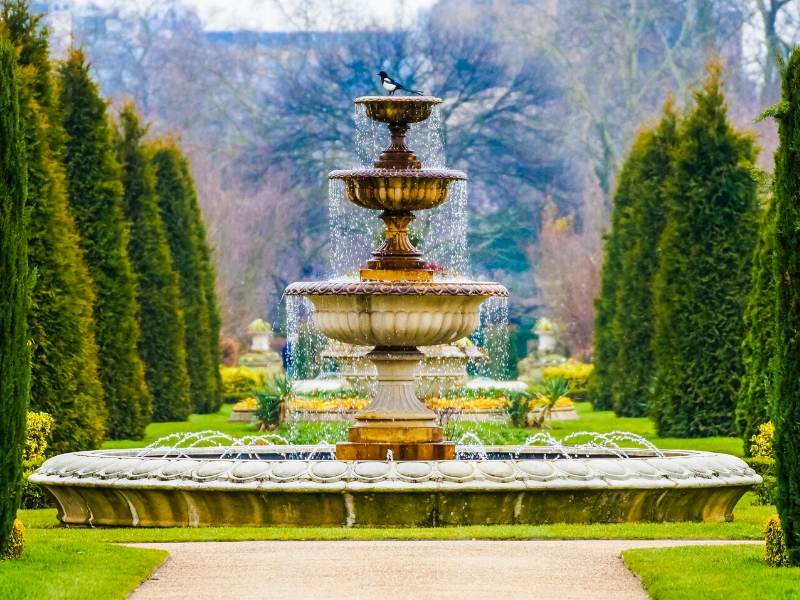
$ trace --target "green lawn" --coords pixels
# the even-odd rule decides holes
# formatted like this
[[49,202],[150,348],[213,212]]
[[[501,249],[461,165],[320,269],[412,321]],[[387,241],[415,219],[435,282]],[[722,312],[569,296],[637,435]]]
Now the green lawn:
[[764,547],[745,545],[709,547],[678,547],[662,549],[641,549],[624,551],[623,557],[628,567],[640,577],[650,596],[656,600],[741,600],[792,599],[800,598],[800,568],[775,568],[766,566],[763,559]]
[[[731,437],[719,437],[692,439],[657,437],[652,421],[647,418],[617,418],[612,411],[594,411],[589,403],[577,403],[577,410],[580,416],[579,420],[555,422],[549,431],[556,439],[578,431],[587,431],[606,433],[616,430],[626,431],[643,436],[660,448],[669,449],[690,449],[716,451],[741,456],[743,452],[742,439]],[[141,440],[119,440],[109,441],[104,444],[104,448],[125,448],[145,446],[160,438],[176,432],[195,432],[207,430],[216,430],[237,437],[258,433],[255,425],[227,422],[233,405],[227,404],[217,413],[206,415],[191,415],[188,422],[153,423],[147,427],[145,438]],[[465,431],[473,431],[487,444],[520,444],[538,430],[513,428],[491,423],[460,423],[447,428],[452,438],[457,440]],[[315,443],[323,439],[331,443],[345,439],[346,429],[343,424],[311,423],[293,427],[284,425],[276,432],[296,443]]]
[[[107,599],[124,598],[151,574],[153,570],[166,558],[167,553],[161,550],[132,548],[93,541],[78,531],[43,529],[29,527],[26,532],[25,545],[22,558],[14,561],[0,561],[0,597],[5,600],[62,598],[67,599]],[[22,518],[28,520],[23,511]]]

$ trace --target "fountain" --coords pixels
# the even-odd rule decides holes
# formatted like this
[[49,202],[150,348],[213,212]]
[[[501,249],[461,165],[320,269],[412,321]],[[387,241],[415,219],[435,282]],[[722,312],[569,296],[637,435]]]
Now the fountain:
[[[423,356],[420,347],[453,343],[478,327],[482,302],[509,294],[501,284],[463,279],[439,279],[411,242],[408,231],[416,212],[433,208],[447,201],[451,183],[467,179],[463,172],[441,168],[425,169],[405,142],[409,125],[427,120],[440,98],[416,97],[360,97],[354,102],[364,107],[367,118],[388,125],[391,141],[372,167],[332,172],[329,177],[343,182],[348,200],[361,208],[377,211],[385,226],[384,241],[359,272],[358,279],[292,283],[285,292],[290,297],[307,297],[314,306],[314,325],[334,341],[372,348],[365,356],[375,367],[376,382],[370,404],[358,413],[345,442],[297,447],[273,436],[236,440],[210,432],[169,439],[142,450],[107,450],[71,453],[51,458],[30,478],[57,497],[61,522],[73,525],[160,526],[266,525],[419,526],[513,523],[730,520],[738,498],[761,479],[741,459],[721,454],[689,451],[660,451],[620,432],[591,436],[585,445],[567,445],[547,436],[535,436],[521,447],[485,447],[476,436],[467,435],[458,444],[446,440],[433,412],[425,407],[415,393],[414,374]],[[634,443],[644,447],[622,448],[619,443]]]

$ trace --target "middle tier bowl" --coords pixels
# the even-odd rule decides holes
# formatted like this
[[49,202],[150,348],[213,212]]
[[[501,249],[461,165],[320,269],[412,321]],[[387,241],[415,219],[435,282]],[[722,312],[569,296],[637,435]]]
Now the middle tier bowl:
[[337,170],[329,173],[329,179],[340,179],[344,181],[348,200],[361,207],[375,210],[398,211],[413,211],[434,208],[447,200],[449,184],[453,181],[466,180],[466,174],[462,171],[446,169],[354,169],[350,170]]
[[371,281],[357,282],[324,281],[320,282],[299,282],[288,285],[286,295],[307,296],[315,306],[314,325],[329,337],[350,344],[384,347],[403,347],[426,346],[451,343],[468,335],[479,326],[479,305],[489,297],[508,297],[508,290],[503,286],[495,283],[479,282],[436,282],[424,283]]

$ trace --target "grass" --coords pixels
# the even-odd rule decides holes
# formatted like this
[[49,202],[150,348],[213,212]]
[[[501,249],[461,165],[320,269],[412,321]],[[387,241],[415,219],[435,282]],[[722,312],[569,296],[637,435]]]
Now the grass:
[[[693,439],[683,438],[658,438],[651,420],[647,418],[617,418],[612,411],[594,411],[589,403],[584,402],[575,404],[580,418],[576,421],[555,421],[548,432],[558,439],[578,431],[589,431],[603,433],[619,430],[638,434],[664,449],[689,449],[722,452],[742,457],[743,445],[741,438],[727,437],[717,437]],[[172,433],[215,430],[237,437],[258,433],[255,425],[243,423],[231,423],[227,422],[233,406],[227,403],[216,413],[205,415],[193,415],[185,422],[154,423],[148,426],[143,440],[116,440],[105,442],[104,448],[127,448],[144,446]],[[500,444],[519,445],[538,430],[513,428],[501,424],[460,422],[448,428],[452,438],[456,440],[467,431],[475,432],[487,445]],[[324,439],[331,443],[343,440],[346,434],[346,428],[340,424],[307,423],[297,426],[284,425],[275,432],[295,443],[315,443]]]
[[22,559],[11,561],[0,561],[0,598],[7,600],[34,598],[107,599],[126,598],[168,556],[164,550],[133,548],[90,541],[81,535],[54,535],[54,530],[30,528],[26,532],[24,552]]
[[795,599],[800,598],[800,568],[776,568],[767,566],[763,559],[763,546],[735,545],[734,546],[678,547],[662,549],[638,549],[625,551],[622,555],[627,566],[639,576],[651,597],[656,600],[728,600]]

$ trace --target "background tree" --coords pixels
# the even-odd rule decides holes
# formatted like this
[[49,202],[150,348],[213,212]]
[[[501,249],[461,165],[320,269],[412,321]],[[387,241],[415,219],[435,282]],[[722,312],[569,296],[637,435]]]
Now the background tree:
[[784,74],[781,103],[778,108],[779,136],[780,143],[775,159],[775,282],[777,297],[775,320],[777,324],[775,343],[776,348],[774,402],[776,474],[778,483],[777,504],[791,565],[800,565],[800,335],[800,281],[796,278],[800,270],[800,231],[797,226],[800,221],[800,49],[795,49],[791,55]]
[[655,366],[652,349],[653,313],[652,282],[658,267],[658,241],[664,226],[664,183],[670,172],[672,155],[676,141],[676,115],[671,101],[667,102],[659,125],[638,135],[627,158],[622,177],[629,179],[624,186],[631,198],[627,204],[627,218],[620,223],[622,229],[616,234],[626,238],[626,242],[621,245],[614,317],[610,325],[611,335],[615,340],[618,354],[612,364],[610,382],[612,389],[614,411],[619,416],[644,416],[648,413]]
[[6,37],[0,37],[0,279],[4,283],[0,288],[0,400],[0,495],[0,558],[9,553],[14,519],[21,499],[22,455],[25,442],[26,422],[30,377],[30,357],[28,345],[27,321],[30,292],[28,275],[26,217],[27,171],[25,151],[20,118],[16,56],[14,48]]
[[774,271],[775,245],[775,217],[774,202],[770,197],[762,210],[758,241],[754,252],[750,286],[744,315],[746,334],[742,344],[742,353],[744,372],[737,398],[736,418],[738,430],[744,441],[745,452],[749,454],[751,437],[756,434],[759,426],[770,419],[770,405],[773,395],[775,343],[775,314],[776,296]]
[[97,350],[92,310],[95,294],[66,194],[63,168],[58,158],[64,136],[56,109],[48,52],[47,32],[38,16],[31,16],[24,0],[9,1],[2,3],[0,20],[15,46],[23,73],[20,98],[28,171],[29,246],[28,253],[30,269],[34,274],[28,324],[31,343],[31,409],[51,414],[55,421],[49,452],[54,453],[97,448],[104,437],[106,412],[97,370]]
[[600,278],[599,295],[596,301],[596,313],[594,325],[594,361],[595,367],[590,388],[590,397],[596,410],[607,410],[614,407],[613,392],[614,378],[618,369],[616,365],[620,350],[613,326],[619,309],[617,299],[619,291],[622,266],[621,259],[627,245],[631,245],[631,240],[624,235],[631,217],[631,207],[635,200],[634,191],[636,176],[636,165],[634,160],[629,160],[623,166],[613,198],[611,214],[611,226],[605,235],[604,256]]
[[222,382],[221,373],[218,367],[221,360],[220,340],[221,336],[221,321],[216,288],[216,274],[211,249],[208,242],[206,228],[195,188],[194,181],[188,160],[181,153],[179,164],[183,180],[187,201],[187,205],[190,210],[190,223],[194,230],[194,238],[199,260],[202,293],[204,294],[209,323],[208,349],[213,368],[212,372],[213,380],[212,389],[214,393],[212,407],[214,412],[219,409],[222,401]]
[[60,106],[62,122],[67,136],[64,155],[70,204],[75,215],[91,274],[97,290],[97,298],[94,309],[99,352],[100,376],[108,409],[108,436],[112,438],[141,438],[152,414],[152,400],[145,382],[143,365],[138,353],[139,331],[136,281],[128,253],[129,229],[123,210],[123,192],[120,167],[116,159],[105,103],[100,96],[97,84],[92,80],[82,50],[72,50],[67,60],[60,67]]
[[154,149],[152,158],[156,176],[156,186],[161,214],[175,267],[179,275],[182,304],[185,320],[185,344],[187,351],[187,369],[190,380],[191,398],[195,412],[204,413],[215,412],[221,404],[221,394],[217,356],[219,340],[214,333],[214,327],[218,320],[218,316],[211,316],[215,306],[209,304],[209,282],[213,282],[213,275],[209,275],[208,249],[203,250],[202,246],[206,245],[199,209],[184,157],[172,142],[163,142]]
[[147,386],[153,398],[153,420],[158,421],[184,421],[191,412],[191,400],[189,394],[189,381],[186,364],[185,332],[178,277],[175,272],[164,226],[162,222],[155,187],[155,174],[142,141],[147,129],[141,127],[134,105],[129,103],[125,105],[120,115],[120,130],[117,140],[117,154],[122,170],[125,215],[132,226],[128,250],[138,283],[139,320],[141,331],[139,342],[139,353],[144,363]]
[[722,93],[721,66],[712,62],[707,80],[695,94],[695,105],[681,124],[671,172],[665,184],[666,221],[660,242],[660,263],[654,282],[654,323],[653,346],[656,368],[652,413],[660,436],[691,437],[729,435],[733,432],[736,395],[742,373],[741,341],[744,336],[743,310],[750,276],[751,254],[755,243],[757,216],[756,184],[751,172],[756,153],[752,138],[734,130],[727,119],[727,107]]

